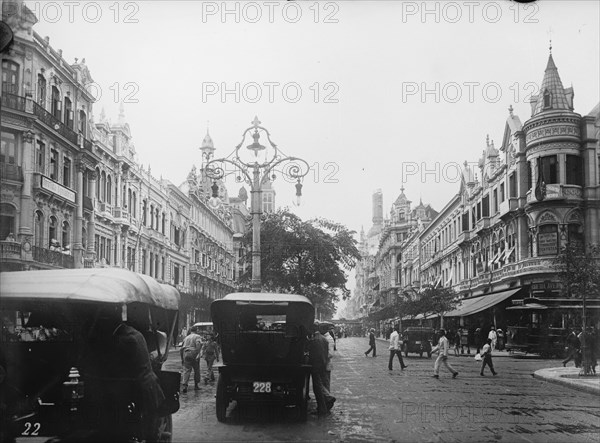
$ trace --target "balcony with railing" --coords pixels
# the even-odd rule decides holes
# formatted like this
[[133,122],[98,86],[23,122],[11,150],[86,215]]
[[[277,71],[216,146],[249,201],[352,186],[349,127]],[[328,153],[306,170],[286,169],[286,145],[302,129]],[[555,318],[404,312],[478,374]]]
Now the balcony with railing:
[[22,183],[24,182],[21,166],[14,164],[1,162],[0,165],[0,180],[9,180]]
[[127,209],[121,207],[115,206],[113,209],[113,216],[115,220],[115,222],[125,224],[129,225],[129,219],[130,221],[129,213]]
[[36,246],[32,247],[33,256],[33,260],[37,262],[59,268],[74,268],[74,257],[71,255],[64,254],[58,251],[52,251],[48,249]]
[[[28,99],[19,95],[3,92],[1,99],[1,104],[3,109],[7,109],[16,110],[22,112],[33,113],[37,119],[75,145],[80,146],[80,141],[79,137],[83,136],[72,130],[69,126],[73,124],[71,119],[68,126],[49,112],[43,106],[32,100],[29,101],[30,105],[28,105]],[[83,137],[83,148],[91,152],[93,145],[92,141]]]
[[518,209],[518,199],[513,197],[509,198],[499,204],[499,215],[501,216]]
[[104,202],[97,201],[97,207],[98,211],[101,215],[113,217],[113,208],[111,204]]
[[[558,184],[547,184],[545,188],[545,195],[542,201],[553,200],[562,200],[573,201],[577,202],[582,200],[583,194],[581,186],[576,185]],[[534,190],[530,189],[527,194],[527,203],[530,204],[535,203],[539,201],[536,197]]]
[[78,144],[78,134],[72,130],[66,125],[37,103],[33,101],[33,112],[36,117],[45,124],[49,127],[53,129],[66,139],[72,143],[76,145]]
[[21,259],[21,250],[22,248],[21,243],[10,241],[0,241],[0,261],[11,260],[17,260]]
[[25,97],[22,97],[14,94],[3,92],[1,99],[1,104],[3,109],[7,109],[6,108],[23,112],[25,112],[26,106],[26,101]]

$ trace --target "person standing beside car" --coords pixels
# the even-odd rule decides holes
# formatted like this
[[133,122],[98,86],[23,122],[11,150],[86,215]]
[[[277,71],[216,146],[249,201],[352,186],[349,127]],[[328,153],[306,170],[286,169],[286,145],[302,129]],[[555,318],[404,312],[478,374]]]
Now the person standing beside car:
[[192,369],[194,372],[194,390],[199,390],[200,374],[199,362],[201,347],[202,349],[202,340],[201,336],[197,334],[197,328],[192,327],[188,336],[184,340],[181,350],[181,354],[183,370],[183,375],[181,385],[181,392],[186,393]]
[[329,351],[329,344],[326,338],[320,334],[318,324],[315,324],[313,328],[313,336],[308,345],[309,353],[309,362],[311,366],[311,371],[313,390],[317,404],[317,415],[321,418],[326,416],[336,400],[330,393],[326,386],[326,369],[328,361]]
[[201,357],[204,358],[207,364],[207,369],[206,374],[204,380],[205,385],[208,384],[208,380],[213,381],[215,380],[213,369],[214,360],[219,361],[219,351],[218,344],[216,343],[214,335],[210,334],[207,340],[202,347],[201,353]]

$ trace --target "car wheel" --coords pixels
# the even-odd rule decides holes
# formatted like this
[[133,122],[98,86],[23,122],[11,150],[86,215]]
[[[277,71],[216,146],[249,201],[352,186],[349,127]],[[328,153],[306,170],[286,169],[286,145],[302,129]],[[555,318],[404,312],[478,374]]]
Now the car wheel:
[[216,393],[216,414],[218,422],[225,422],[226,418],[226,414],[229,402],[227,397],[225,384],[226,384],[224,375],[220,374],[217,384]]

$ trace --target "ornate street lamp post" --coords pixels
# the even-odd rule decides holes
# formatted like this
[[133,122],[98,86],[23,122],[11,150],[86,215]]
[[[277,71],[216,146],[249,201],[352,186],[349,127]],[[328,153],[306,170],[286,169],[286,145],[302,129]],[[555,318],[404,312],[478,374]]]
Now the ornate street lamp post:
[[[261,122],[255,117],[251,126],[243,132],[241,141],[229,156],[208,161],[205,166],[207,176],[214,180],[212,198],[216,199],[218,195],[218,186],[215,182],[230,174],[236,174],[236,182],[245,182],[251,187],[251,210],[253,239],[252,244],[252,271],[251,288],[252,292],[261,292],[261,263],[260,230],[260,218],[262,214],[262,188],[265,183],[276,178],[275,172],[281,173],[285,177],[296,181],[296,205],[300,204],[303,177],[309,173],[309,164],[301,158],[286,156],[271,139],[270,134],[266,128],[260,126]],[[246,147],[253,155],[241,150],[248,133],[254,138],[252,143]],[[265,147],[259,143],[261,133],[265,134],[270,147]],[[226,170],[227,165],[233,165],[234,169],[230,171]],[[243,159],[249,156],[251,159]]]

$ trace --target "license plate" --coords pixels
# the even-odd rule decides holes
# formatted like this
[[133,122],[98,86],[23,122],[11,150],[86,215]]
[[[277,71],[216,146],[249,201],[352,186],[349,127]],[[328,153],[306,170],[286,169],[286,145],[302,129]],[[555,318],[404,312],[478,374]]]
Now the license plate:
[[271,382],[267,381],[268,382],[262,381],[256,381],[254,382],[253,383],[253,392],[256,393],[271,393],[272,391],[271,386]]
[[420,345],[421,343],[421,341],[415,341],[415,344]]
[[33,420],[35,421],[26,421],[21,423],[21,427],[20,436],[27,437],[33,437],[46,435],[43,432],[44,430],[41,422]]

